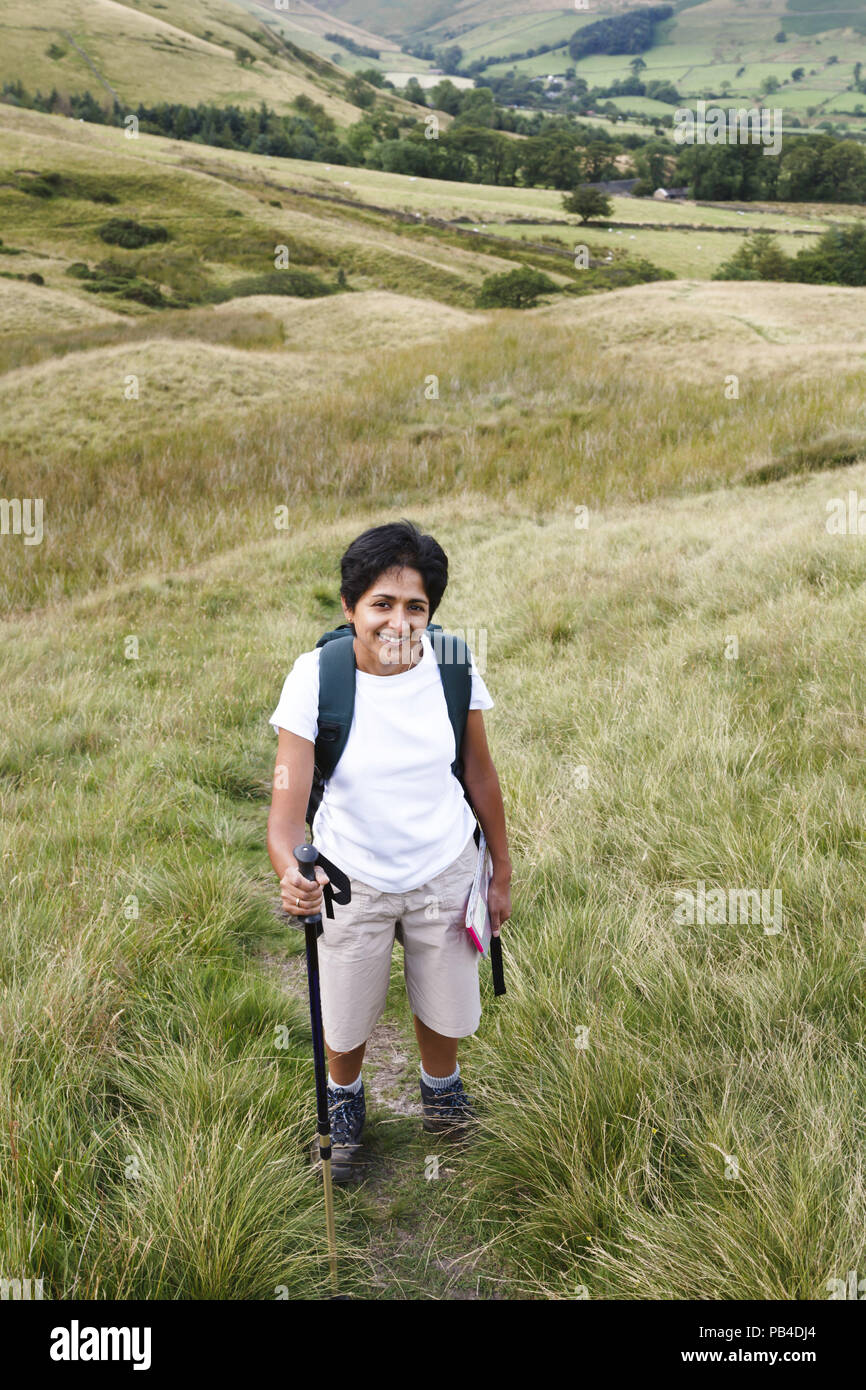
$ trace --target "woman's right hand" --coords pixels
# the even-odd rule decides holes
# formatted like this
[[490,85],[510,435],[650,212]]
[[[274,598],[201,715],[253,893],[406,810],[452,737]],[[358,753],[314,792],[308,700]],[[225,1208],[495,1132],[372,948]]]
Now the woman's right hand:
[[323,868],[317,866],[315,870],[316,878],[315,884],[305,877],[296,865],[289,865],[280,881],[282,906],[287,913],[296,916],[311,915],[321,911],[323,900],[322,887],[330,881]]

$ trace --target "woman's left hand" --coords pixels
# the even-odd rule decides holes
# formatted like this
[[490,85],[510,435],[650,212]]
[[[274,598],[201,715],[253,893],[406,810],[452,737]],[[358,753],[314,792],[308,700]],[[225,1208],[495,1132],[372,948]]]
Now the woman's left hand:
[[501,925],[508,920],[511,914],[511,901],[510,878],[498,878],[494,870],[488,889],[487,903],[491,922],[492,934],[497,937],[500,933]]

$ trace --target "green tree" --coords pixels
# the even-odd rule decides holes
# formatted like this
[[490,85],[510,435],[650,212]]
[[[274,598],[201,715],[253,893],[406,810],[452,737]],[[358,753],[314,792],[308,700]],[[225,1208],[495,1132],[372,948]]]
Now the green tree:
[[584,186],[580,186],[563,198],[563,209],[576,214],[582,222],[587,222],[597,219],[610,217],[613,211],[613,203],[602,191]]
[[347,144],[354,154],[362,160],[367,150],[374,144],[376,139],[374,131],[366,121],[362,120],[350,127],[346,134],[345,139]]
[[422,106],[427,106],[425,94],[416,77],[410,78],[403,91],[403,95],[405,99],[414,104]]
[[667,160],[671,154],[670,142],[663,139],[656,139],[646,143],[634,156],[635,168],[640,178],[652,186],[653,191],[664,184],[666,180],[666,168]]
[[346,83],[346,98],[352,105],[367,110],[375,105],[375,92],[365,81],[356,74]]
[[583,153],[583,182],[597,182],[616,177],[617,173],[616,158],[621,152],[621,146],[605,141],[593,141],[585,149]]
[[370,85],[379,88],[383,88],[386,80],[383,73],[373,67],[361,70],[358,70],[355,74],[356,77],[361,79]]
[[444,78],[431,89],[430,94],[431,103],[434,108],[456,117],[461,109],[462,95],[459,89],[449,79]]
[[580,150],[561,141],[558,141],[550,146],[542,165],[542,178],[545,185],[562,191],[571,189],[580,183],[582,176],[582,159]]
[[436,51],[437,64],[446,74],[455,75],[459,73],[459,67],[463,55],[462,48],[455,44]]
[[493,128],[495,121],[495,104],[492,89],[485,87],[466,90],[461,95],[461,109],[455,120],[455,125],[470,125],[474,127],[484,127]]
[[827,229],[815,246],[804,249],[793,259],[792,266],[793,273],[790,278],[811,283],[831,283],[863,287],[866,283],[866,224],[859,222],[847,227],[838,226]]
[[524,265],[511,271],[486,277],[478,293],[476,302],[478,307],[485,308],[507,307],[520,309],[534,306],[541,294],[556,291],[557,286],[550,278],[541,272]]
[[790,274],[791,261],[781,250],[773,237],[764,231],[749,235],[729,260],[720,266],[712,278],[716,280],[767,280],[782,281],[793,278]]

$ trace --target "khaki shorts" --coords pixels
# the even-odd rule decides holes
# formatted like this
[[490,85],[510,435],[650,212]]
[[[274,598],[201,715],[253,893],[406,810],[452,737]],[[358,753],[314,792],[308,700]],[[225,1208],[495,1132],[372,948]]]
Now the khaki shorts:
[[392,947],[395,937],[403,946],[405,979],[411,1010],[431,1029],[447,1037],[464,1037],[476,1032],[481,1016],[478,964],[480,956],[465,927],[465,911],[477,861],[477,848],[472,836],[457,859],[427,883],[407,893],[386,893],[351,878],[351,900],[347,905],[333,904],[334,919],[322,916],[323,932],[318,941],[322,1012],[326,1044],[335,1052],[349,1052],[367,1040],[385,1009],[390,977]]

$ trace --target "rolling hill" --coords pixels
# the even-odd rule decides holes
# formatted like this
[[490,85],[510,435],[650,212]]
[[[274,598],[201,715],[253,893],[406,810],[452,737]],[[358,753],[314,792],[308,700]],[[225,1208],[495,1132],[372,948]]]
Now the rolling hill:
[[[693,278],[610,290],[641,230],[585,233],[595,256],[597,236],[608,249],[597,272],[573,270],[569,245],[583,234],[561,217],[559,249],[492,235],[483,224],[510,217],[548,219],[560,203],[555,192],[451,184],[206,148],[146,135],[128,142],[117,129],[0,105],[0,176],[4,240],[0,262],[0,459],[8,496],[27,495],[42,474],[80,478],[74,490],[86,511],[97,478],[144,488],[171,463],[182,490],[206,474],[219,493],[221,476],[254,478],[292,455],[303,478],[305,451],[322,432],[334,441],[326,470],[340,492],[364,490],[369,468],[409,485],[419,468],[464,472],[467,440],[477,485],[547,494],[549,458],[556,457],[601,498],[624,487],[643,497],[667,486],[707,486],[741,474],[745,460],[762,467],[787,447],[846,437],[857,429],[849,379],[862,371],[862,292],[815,286],[704,284]],[[82,519],[72,507],[47,546],[19,570],[9,547],[2,579],[13,606],[47,591],[59,566],[76,585],[75,545]],[[485,276],[524,263],[544,268],[561,290],[524,314],[478,312],[473,304]],[[779,428],[769,436],[760,414],[730,408],[721,392],[727,372],[740,373],[778,414]],[[133,250],[105,242],[105,225],[119,219],[165,230],[165,239]],[[767,214],[701,208],[729,246]],[[116,556],[138,552],[134,523],[109,545]],[[697,210],[671,206],[668,237],[704,235],[676,229]],[[314,298],[299,298],[291,289],[295,269],[315,282]],[[770,214],[791,237],[808,212]],[[430,372],[441,379],[440,401],[425,404],[422,387]],[[662,418],[653,404],[667,380],[674,396]],[[289,249],[289,270],[274,271],[276,247]],[[601,474],[594,463],[600,448],[610,460]],[[156,291],[165,307],[148,307]]]
[[[62,0],[46,0],[36,8],[26,0],[6,0],[0,12],[0,81],[19,81],[30,91],[74,93],[90,90],[96,97],[136,105],[140,102],[181,101],[189,105],[205,102],[254,108],[264,101],[277,112],[286,112],[299,94],[320,103],[341,127],[358,120],[359,110],[347,99],[346,85],[350,77],[327,59],[297,47],[257,15],[228,0]],[[398,96],[383,92],[378,100],[395,111],[412,110]]]

